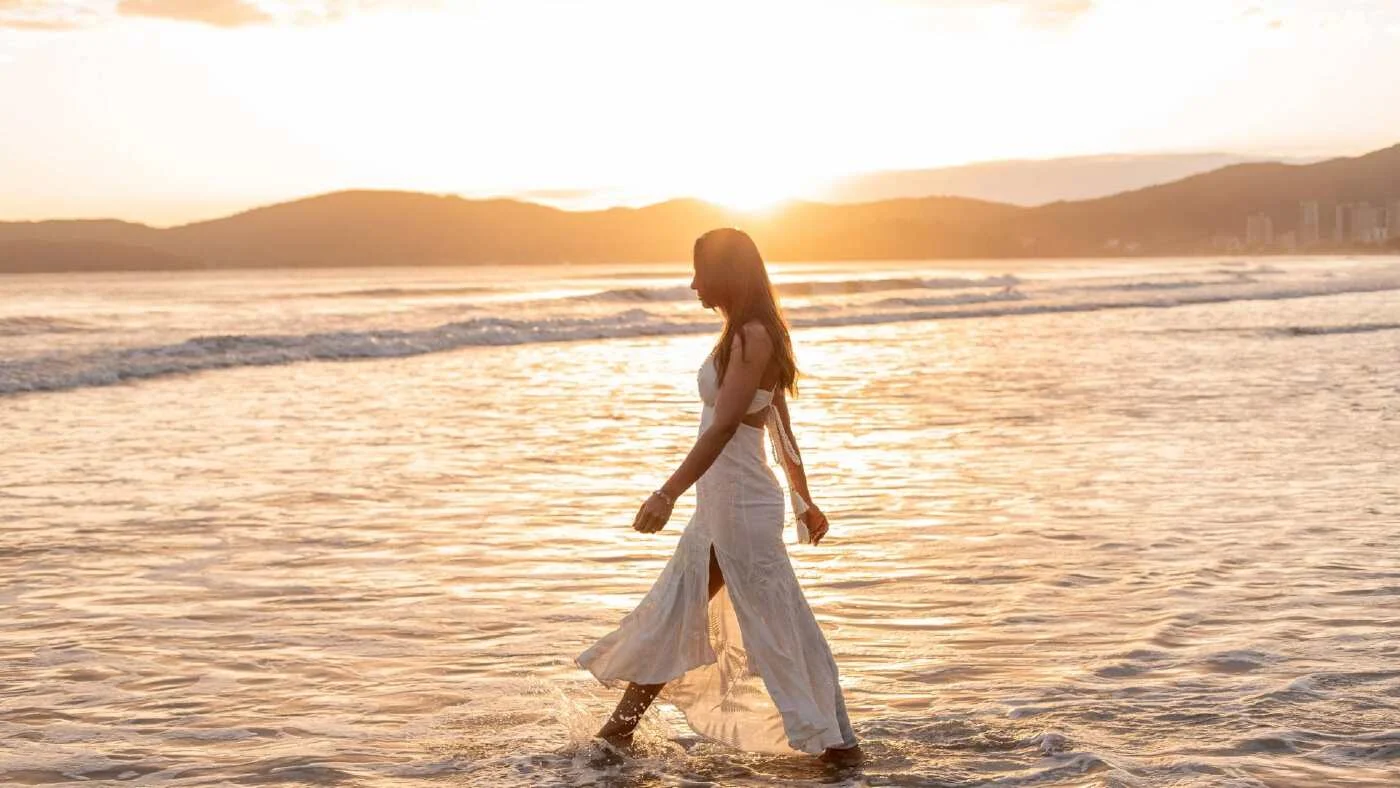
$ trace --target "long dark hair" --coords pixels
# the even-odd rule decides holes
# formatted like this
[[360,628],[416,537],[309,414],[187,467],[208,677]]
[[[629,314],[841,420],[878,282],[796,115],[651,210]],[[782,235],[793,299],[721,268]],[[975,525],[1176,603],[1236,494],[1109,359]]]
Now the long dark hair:
[[746,350],[744,335],[738,329],[750,321],[757,320],[763,324],[773,342],[780,373],[779,387],[796,396],[798,372],[787,322],[779,305],[777,295],[768,277],[764,262],[755,243],[747,233],[734,228],[719,228],[705,233],[695,240],[693,256],[697,276],[707,285],[706,289],[724,316],[725,322],[714,352],[717,375],[722,380],[730,358],[733,338],[738,332],[742,355]]

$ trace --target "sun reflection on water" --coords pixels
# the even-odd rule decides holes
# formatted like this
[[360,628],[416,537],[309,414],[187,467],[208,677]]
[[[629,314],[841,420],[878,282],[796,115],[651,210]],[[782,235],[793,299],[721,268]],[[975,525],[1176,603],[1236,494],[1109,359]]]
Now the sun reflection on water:
[[[464,784],[604,783],[573,758],[614,697],[593,685],[571,660],[637,602],[669,555],[694,503],[685,495],[665,532],[647,537],[629,529],[635,509],[685,455],[700,419],[694,376],[714,337],[698,335],[482,348],[411,358],[222,371],[21,399],[0,414],[6,523],[0,548],[11,625],[0,666],[25,677],[6,699],[12,733],[0,743],[0,769],[40,763],[43,776],[176,782],[202,770],[228,782],[293,779],[375,785],[433,777]],[[1255,325],[1267,317],[1245,303],[1166,314],[1091,314],[803,329],[794,333],[804,390],[790,407],[813,493],[834,524],[821,546],[789,545],[794,565],[835,651],[857,729],[871,744],[870,783],[1209,784],[1223,774],[1286,784],[1386,784],[1400,676],[1389,670],[1394,628],[1386,613],[1395,563],[1396,368],[1375,362],[1400,352],[1395,331],[1366,338],[1219,333],[1214,325]],[[646,724],[655,783],[683,774],[758,786],[825,779],[793,761],[742,757],[694,740],[664,710]],[[1358,296],[1291,304],[1285,322],[1385,311],[1383,298]]]

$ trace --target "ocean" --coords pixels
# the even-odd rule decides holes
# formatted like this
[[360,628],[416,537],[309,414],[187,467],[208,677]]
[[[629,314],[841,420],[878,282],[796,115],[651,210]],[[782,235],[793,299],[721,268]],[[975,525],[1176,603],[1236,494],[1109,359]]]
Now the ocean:
[[678,465],[694,438],[700,410],[694,379],[720,323],[692,297],[687,264],[0,276],[0,596],[8,625],[0,647],[0,784],[603,786],[1396,786],[1400,776],[1400,257],[1215,258],[770,264],[790,321],[802,378],[790,411],[815,498],[832,520],[821,546],[788,544],[801,581],[832,646],[867,763],[855,772],[829,771],[810,758],[743,754],[697,738],[673,709],[659,705],[642,725],[638,757],[617,766],[591,765],[590,737],[617,700],[572,659],[616,624],[650,586],[693,508],[693,490],[658,535],[629,529],[637,505]]

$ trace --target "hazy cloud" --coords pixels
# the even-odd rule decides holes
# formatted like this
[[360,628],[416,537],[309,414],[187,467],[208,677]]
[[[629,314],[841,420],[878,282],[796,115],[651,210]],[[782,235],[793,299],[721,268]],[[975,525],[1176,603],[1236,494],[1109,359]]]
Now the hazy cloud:
[[43,31],[59,31],[76,29],[88,26],[101,19],[101,8],[95,8],[93,3],[80,0],[0,0],[0,29]]
[[259,4],[279,22],[301,25],[314,25],[335,22],[361,14],[382,11],[437,11],[466,0],[258,0]]
[[0,0],[0,29],[47,31],[73,30],[92,26],[121,17],[166,19],[225,28],[236,28],[267,24],[315,25],[334,22],[363,13],[385,10],[404,11],[430,11],[446,7],[459,0]]
[[116,9],[118,14],[129,16],[142,16],[201,23],[218,27],[240,27],[271,22],[274,18],[258,6],[244,0],[201,0],[194,2],[187,0],[119,0]]
[[1067,26],[1094,8],[1094,0],[1022,0],[1024,20],[1033,27],[1056,28]]
[[[225,28],[235,28],[266,24],[318,25],[336,22],[363,13],[382,11],[432,11],[457,6],[470,7],[472,0],[0,0],[0,29],[51,31],[90,27],[119,17],[168,19]],[[955,11],[976,11],[980,9],[1019,9],[1024,23],[1032,27],[1051,29],[1066,27],[1094,9],[1097,0],[890,0],[914,6]],[[1366,1],[1362,0],[1334,0],[1340,3]]]
[[37,19],[18,17],[11,17],[0,13],[0,28],[6,28],[20,30],[53,31],[73,30],[84,26],[82,22],[70,21]]
[[1029,26],[1039,28],[1062,28],[1072,23],[1082,16],[1093,10],[1096,0],[896,0],[911,6],[929,9],[955,11],[973,11],[993,9],[1020,9],[1023,22]]

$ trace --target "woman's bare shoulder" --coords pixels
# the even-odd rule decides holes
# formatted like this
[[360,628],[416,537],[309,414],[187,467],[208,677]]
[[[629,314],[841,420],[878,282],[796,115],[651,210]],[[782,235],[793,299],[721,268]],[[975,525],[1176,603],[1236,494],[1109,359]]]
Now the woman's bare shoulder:
[[774,347],[772,339],[763,323],[757,320],[751,320],[743,325],[735,332],[731,342],[731,351],[739,354],[744,358],[752,358],[749,353],[755,351],[759,352],[761,358],[765,360],[772,355]]
[[735,341],[738,342],[738,334],[742,333],[746,342],[759,342],[771,345],[772,339],[767,328],[762,321],[755,319],[747,322],[740,327],[740,331],[736,333]]

